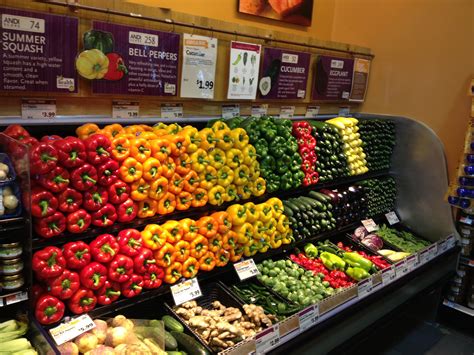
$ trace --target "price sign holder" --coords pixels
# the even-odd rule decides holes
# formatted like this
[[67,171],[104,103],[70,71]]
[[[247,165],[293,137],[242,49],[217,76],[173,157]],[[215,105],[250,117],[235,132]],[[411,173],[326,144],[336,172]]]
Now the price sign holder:
[[395,270],[394,266],[389,266],[391,267],[386,268],[381,271],[382,275],[382,285],[384,286],[394,281],[396,277]]
[[112,106],[112,119],[126,119],[135,118],[139,117],[139,101],[113,101]]
[[411,255],[406,258],[406,264],[407,272],[409,272],[413,270],[417,267],[419,263],[418,254],[416,253]]
[[349,116],[350,112],[350,106],[342,106],[344,107],[339,107],[339,110],[338,115],[341,116]]
[[222,117],[225,118],[231,118],[240,116],[240,108],[239,104],[226,104],[222,105]]
[[394,211],[392,211],[387,213],[386,212],[385,216],[389,224],[392,225],[399,223],[400,221],[398,217]]
[[363,280],[358,283],[358,298],[360,299],[364,298],[370,294],[371,292],[372,294],[373,286],[373,282],[371,277],[368,278]]
[[241,281],[256,276],[260,274],[255,263],[253,259],[247,259],[233,264],[236,271]]
[[279,323],[278,323],[270,327],[259,333],[255,336],[256,352],[257,355],[264,354],[279,344],[280,340]]
[[429,247],[429,260],[431,260],[435,258],[438,254],[438,245],[439,244],[435,243],[430,246]]
[[369,219],[365,220],[360,221],[369,233],[375,231],[379,229],[378,225],[375,223],[373,219]]
[[307,106],[307,109],[305,114],[305,118],[316,118],[319,113],[320,107],[321,106]]
[[454,235],[453,234],[449,235],[446,239],[447,245],[446,250],[453,248],[456,244],[456,240]]
[[54,119],[56,116],[56,100],[52,99],[22,99],[21,110],[23,119]]
[[300,332],[302,332],[313,326],[318,323],[319,317],[319,304],[315,304],[310,306],[303,310],[298,313],[299,321],[299,328]]
[[400,261],[395,264],[395,268],[396,276],[397,279],[403,277],[406,273],[407,271],[405,258],[404,260]]
[[429,247],[427,247],[419,252],[419,258],[420,264],[424,264],[430,261],[430,253]]
[[281,106],[280,111],[279,118],[292,118],[294,115],[295,110],[295,106]]
[[16,303],[27,300],[28,298],[28,293],[25,291],[22,291],[9,295],[5,297],[5,305],[8,305]]
[[182,118],[183,116],[183,105],[180,103],[163,103],[165,104],[161,104],[161,118],[167,119],[171,119]]
[[197,278],[192,278],[171,286],[171,290],[174,301],[176,306],[202,296],[202,294]]
[[256,117],[261,117],[267,115],[268,109],[268,104],[253,104],[251,108],[251,116]]
[[53,338],[58,346],[63,344],[92,329],[95,328],[95,324],[91,318],[88,314],[84,314],[80,316],[69,321],[70,322],[63,323],[58,326],[54,328],[50,329],[50,333]]

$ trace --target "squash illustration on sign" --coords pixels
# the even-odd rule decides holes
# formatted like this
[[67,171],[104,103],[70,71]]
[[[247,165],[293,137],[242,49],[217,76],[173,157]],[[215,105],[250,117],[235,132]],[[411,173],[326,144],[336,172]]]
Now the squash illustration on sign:
[[102,79],[112,81],[116,81],[122,79],[128,72],[127,68],[123,59],[119,54],[114,52],[114,39],[112,33],[98,30],[91,30],[84,33],[83,40],[84,50],[76,57],[76,68],[79,74],[83,77],[90,80],[97,80]]

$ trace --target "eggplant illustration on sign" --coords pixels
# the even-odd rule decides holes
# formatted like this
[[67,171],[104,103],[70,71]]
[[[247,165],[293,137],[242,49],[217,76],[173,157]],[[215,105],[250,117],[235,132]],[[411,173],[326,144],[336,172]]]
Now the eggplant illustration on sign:
[[276,82],[280,73],[281,61],[280,59],[274,59],[271,64],[268,68],[264,76],[260,79],[259,84],[259,89],[262,96],[264,96],[268,95],[272,87]]

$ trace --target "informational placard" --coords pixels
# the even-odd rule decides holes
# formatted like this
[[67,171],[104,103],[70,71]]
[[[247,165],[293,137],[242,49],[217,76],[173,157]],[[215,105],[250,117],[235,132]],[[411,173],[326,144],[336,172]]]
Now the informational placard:
[[222,107],[222,117],[225,118],[231,118],[240,116],[240,105],[238,104],[223,104]]
[[386,268],[381,271],[382,275],[382,285],[384,286],[394,281],[396,277],[395,270],[394,266],[389,266],[391,267]]
[[77,92],[77,75],[75,69],[75,61],[78,45],[78,18],[3,8],[0,8],[1,18],[0,74],[1,80],[0,90],[11,91],[60,92],[70,93]]
[[290,51],[285,49],[273,48],[264,48],[261,76],[259,80],[259,96],[264,99],[304,99],[306,95],[307,82],[311,55],[309,53]]
[[161,104],[161,118],[167,119],[171,119],[182,118],[183,116],[183,105],[180,103],[163,103],[165,104]]
[[13,294],[9,295],[5,297],[5,305],[9,305],[27,300],[28,298],[28,292],[24,291],[20,291]]
[[343,117],[351,115],[350,114],[350,106],[342,106],[340,107],[339,108],[338,115]]
[[409,272],[415,269],[419,264],[419,258],[418,253],[416,253],[411,255],[406,258],[406,262],[407,272]]
[[181,304],[192,300],[201,296],[202,294],[197,278],[192,278],[171,286],[171,291],[174,301],[177,306]]
[[[121,25],[110,23],[94,21],[93,28],[84,35],[84,48],[99,49],[101,53],[95,52],[93,58],[101,63],[108,62],[108,70],[102,75],[91,79],[93,93],[127,95],[177,96],[180,35],[175,33],[158,31],[142,28]],[[88,61],[84,61],[84,68],[77,66],[80,75],[82,71],[87,73],[87,65]],[[81,52],[78,57],[84,56],[88,60],[88,53]]]
[[395,263],[395,267],[396,277],[397,279],[403,277],[407,272],[406,262],[405,259]]
[[299,321],[299,326],[300,332],[302,332],[318,323],[319,317],[319,304],[315,304],[308,307],[298,313]]
[[122,119],[137,118],[139,115],[139,102],[137,101],[113,101],[112,110],[112,118],[117,119]]
[[266,116],[268,111],[268,104],[256,104],[251,106],[251,116],[255,117],[259,117]]
[[363,280],[358,283],[358,298],[360,299],[364,298],[373,292],[373,282],[371,277],[368,278]]
[[419,254],[420,264],[424,264],[431,260],[429,247],[427,247],[419,252]]
[[361,222],[366,229],[369,233],[374,231],[378,230],[379,227],[378,226],[373,219],[365,219],[367,220],[362,220]]
[[260,64],[261,46],[256,44],[235,41],[231,41],[230,50],[229,75],[228,91],[227,98],[230,99],[255,99],[257,91],[259,70]]
[[386,212],[385,216],[389,224],[392,225],[396,224],[400,222],[398,217],[394,211],[392,211],[387,213]]
[[446,238],[447,244],[447,249],[449,249],[453,248],[456,244],[456,240],[454,235],[452,234],[450,235]]
[[429,247],[429,260],[434,259],[438,254],[438,245],[439,244],[435,243],[430,246]]
[[330,56],[319,56],[316,65],[316,72],[314,76],[312,95],[312,100],[331,101],[344,101],[349,100],[351,91],[354,65],[354,59],[342,58]]
[[57,345],[61,345],[96,327],[96,325],[88,314],[84,314],[80,316],[75,318],[74,318],[68,322],[63,323],[58,326],[54,328],[50,329],[50,333]]
[[23,120],[24,119],[54,119],[56,116],[56,100],[52,99],[22,99],[21,110]]
[[279,118],[292,118],[294,115],[295,110],[295,106],[281,106],[280,111]]
[[183,36],[183,55],[180,94],[181,97],[191,98],[214,99],[215,78],[217,55],[217,39],[205,36],[201,36],[185,33]]
[[353,72],[351,92],[350,97],[350,101],[359,102],[363,102],[365,98],[367,90],[370,68],[371,61],[367,59],[355,58],[354,61],[354,68]]
[[443,253],[448,250],[448,246],[446,238],[445,240],[442,240],[437,243],[438,245],[438,255],[442,254]]
[[319,113],[320,107],[321,106],[308,106],[305,114],[305,118],[316,118]]
[[278,345],[280,340],[279,323],[278,323],[264,330],[256,335],[255,336],[256,354],[264,354],[271,349]]
[[249,278],[254,277],[260,274],[255,263],[253,259],[248,259],[233,264],[236,271],[241,281],[242,281]]

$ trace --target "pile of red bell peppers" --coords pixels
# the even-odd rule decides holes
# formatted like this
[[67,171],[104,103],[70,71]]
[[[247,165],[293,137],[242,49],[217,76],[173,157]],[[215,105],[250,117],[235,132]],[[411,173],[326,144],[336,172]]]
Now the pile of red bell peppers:
[[317,157],[315,152],[315,148],[317,143],[315,138],[311,133],[313,128],[309,122],[305,121],[293,121],[292,134],[297,140],[299,153],[302,159],[302,164],[301,168],[305,175],[303,182],[303,186],[307,186],[312,185],[317,183],[319,179],[319,175],[316,171],[316,165]]
[[154,289],[160,287],[164,278],[164,270],[157,265],[152,251],[142,245],[141,233],[134,229],[124,229],[115,237],[109,234],[102,234],[88,244],[82,241],[75,241],[67,243],[60,249],[53,246],[49,246],[34,253],[32,261],[32,268],[35,274],[37,282],[34,287],[35,316],[41,324],[52,324],[61,320],[64,315],[66,303],[70,311],[75,314],[81,314],[91,311],[97,305],[107,305],[117,300],[121,295],[127,298],[134,297],[141,293],[143,289]]
[[353,250],[348,246],[344,245],[342,242],[338,242],[337,245],[339,248],[347,252],[351,252],[354,251],[370,261],[380,270],[382,270],[391,266],[391,264],[385,260],[384,260],[382,256],[378,255],[370,255],[362,251],[358,250]]

